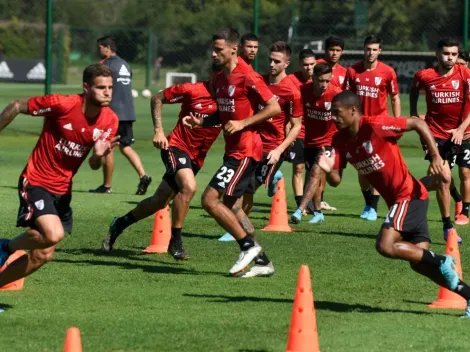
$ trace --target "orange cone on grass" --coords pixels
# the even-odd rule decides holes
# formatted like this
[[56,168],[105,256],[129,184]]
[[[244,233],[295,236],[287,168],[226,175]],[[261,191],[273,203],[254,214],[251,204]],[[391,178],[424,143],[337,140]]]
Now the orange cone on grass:
[[267,226],[261,230],[265,231],[288,232],[293,232],[292,228],[288,225],[288,216],[286,198],[286,193],[285,189],[284,176],[277,182],[277,190],[273,198],[270,216],[269,222]]
[[[443,287],[440,287],[438,293],[438,299],[428,306],[429,308],[452,309],[466,309],[467,302],[464,298],[457,294]],[[445,254],[449,255],[455,258],[456,262],[455,269],[458,274],[461,281],[463,277],[458,244],[458,235],[455,229],[451,229],[449,232]]]
[[[0,290],[4,291],[9,290],[22,290],[24,285],[24,278],[21,278],[6,285],[0,288]],[[9,257],[5,263],[0,269],[0,273],[1,272],[9,265],[17,259],[22,256],[26,254],[26,252],[21,250],[17,251],[16,251],[11,255]]]
[[82,347],[80,331],[77,327],[71,327],[67,329],[67,331],[64,344],[64,352],[82,352]]
[[156,212],[155,216],[150,245],[142,251],[145,253],[167,253],[170,239],[171,237],[171,228],[170,211],[168,206]]
[[312,292],[310,273],[309,269],[307,265],[302,265],[299,273],[291,320],[286,352],[319,352],[319,345],[314,304],[313,291]]

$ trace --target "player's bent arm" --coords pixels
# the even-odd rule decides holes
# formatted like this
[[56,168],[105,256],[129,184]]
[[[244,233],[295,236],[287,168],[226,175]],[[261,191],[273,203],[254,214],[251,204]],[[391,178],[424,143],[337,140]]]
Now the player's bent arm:
[[301,130],[302,121],[302,117],[301,116],[299,117],[290,117],[290,124],[289,122],[290,127],[288,131],[284,140],[277,148],[281,154],[294,142]]
[[413,117],[419,117],[418,110],[419,89],[419,87],[413,86],[412,87],[411,85],[409,96],[410,112],[410,116]]
[[16,100],[14,101],[13,101],[5,107],[5,109],[1,112],[0,117],[0,131],[1,131],[20,113],[27,114],[28,112],[28,105],[27,100]]
[[333,187],[337,187],[341,182],[342,178],[343,169],[333,169],[332,171],[326,174],[326,179],[329,185]]
[[245,128],[253,125],[258,124],[264,121],[281,113],[281,109],[275,97],[273,97],[267,101],[264,108],[254,115],[250,117],[243,120]]
[[163,91],[161,91],[151,97],[151,113],[154,126],[155,132],[160,132],[160,130],[163,134],[162,117],[162,108],[163,104],[167,103]]
[[215,112],[215,113],[203,119],[202,118],[202,122],[201,126],[206,127],[213,127],[221,124],[220,116],[218,111]]
[[435,155],[439,155],[435,140],[427,124],[424,120],[413,118],[408,118],[406,128],[407,131],[413,130],[417,132],[426,145],[429,155],[433,156]]
[[391,95],[391,102],[392,110],[394,117],[398,117],[401,116],[401,102],[399,93],[394,95]]

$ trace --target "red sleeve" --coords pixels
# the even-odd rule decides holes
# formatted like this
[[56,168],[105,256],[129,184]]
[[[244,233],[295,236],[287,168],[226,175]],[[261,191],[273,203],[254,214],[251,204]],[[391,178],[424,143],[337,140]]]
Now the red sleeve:
[[185,96],[189,95],[193,88],[194,88],[194,84],[192,83],[185,83],[181,84],[178,84],[165,89],[163,92],[164,95],[166,100],[171,104],[177,103],[181,103],[183,100]]
[[391,138],[397,139],[397,138],[401,137],[406,130],[407,122],[408,117],[396,117],[398,118],[390,117],[363,117],[364,121],[363,122],[371,125],[376,133],[384,139]]
[[303,107],[301,95],[300,91],[296,89],[291,90],[293,93],[292,98],[289,103],[289,108],[288,117],[302,117],[303,115]]
[[267,86],[263,80],[261,76],[257,75],[249,74],[247,74],[245,82],[245,86],[248,92],[253,92],[260,98],[263,103],[265,103],[273,97],[273,93],[271,91]]
[[355,91],[354,90],[354,83],[353,70],[351,67],[347,69],[346,74],[344,85],[345,90]]
[[61,115],[65,113],[70,107],[69,100],[67,96],[56,94],[52,94],[54,95],[49,95],[36,97],[32,97],[28,99],[28,110],[29,114],[35,116],[56,117]]
[[[468,67],[462,66],[461,67],[461,73],[464,83],[464,94],[465,96],[470,95],[470,70]],[[468,105],[468,99],[465,99],[465,104]]]
[[395,71],[392,67],[390,70],[390,80],[387,89],[388,93],[392,95],[395,95],[399,93],[399,89],[396,72]]
[[412,84],[411,88],[416,88],[421,89],[422,87],[422,71],[417,71],[415,75]]

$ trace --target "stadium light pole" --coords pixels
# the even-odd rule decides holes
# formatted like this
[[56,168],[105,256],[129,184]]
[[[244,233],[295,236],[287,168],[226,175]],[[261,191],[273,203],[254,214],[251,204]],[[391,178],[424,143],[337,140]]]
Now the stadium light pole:
[[469,0],[465,0],[464,3],[464,16],[463,20],[464,20],[463,26],[464,34],[463,32],[464,48],[466,50],[468,50],[468,42],[469,18]]
[[[253,7],[253,35],[254,33],[257,37],[259,32],[258,30],[259,4],[259,0],[254,0]],[[258,72],[258,55],[254,58],[253,66],[256,72],[257,70]]]
[[45,95],[49,94],[51,93],[52,73],[52,35],[53,27],[52,18],[53,4],[53,0],[47,0],[46,21],[46,27],[45,50],[46,75],[45,84]]

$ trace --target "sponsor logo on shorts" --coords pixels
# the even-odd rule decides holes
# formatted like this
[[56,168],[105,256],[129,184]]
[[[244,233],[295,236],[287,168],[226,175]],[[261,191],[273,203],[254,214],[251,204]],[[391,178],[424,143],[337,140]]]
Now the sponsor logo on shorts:
[[186,158],[181,158],[177,159],[179,160],[181,164],[185,165],[186,163]]
[[218,186],[220,186],[220,187],[225,189],[226,185],[225,182],[220,182],[219,181]]
[[44,200],[40,199],[42,200],[39,200],[34,203],[37,209],[39,210],[43,210],[44,208]]
[[295,158],[296,154],[295,152],[290,152],[290,158],[291,160]]

